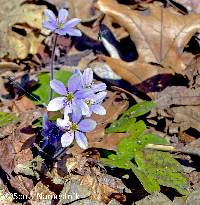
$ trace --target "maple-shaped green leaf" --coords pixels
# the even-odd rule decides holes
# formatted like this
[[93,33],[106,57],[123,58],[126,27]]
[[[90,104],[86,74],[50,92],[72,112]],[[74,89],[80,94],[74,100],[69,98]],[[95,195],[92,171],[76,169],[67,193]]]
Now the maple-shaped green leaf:
[[[130,134],[129,137],[122,139],[118,145],[118,148],[116,152],[116,155],[112,155],[114,154],[108,156],[108,159],[107,159],[103,161],[107,163],[111,162],[110,164],[114,166],[116,166],[122,168],[121,166],[125,166],[120,163],[126,162],[128,164],[127,160],[128,161],[132,160],[135,156],[135,153],[141,150],[148,144],[167,144],[167,141],[163,138],[161,138],[153,134],[144,134],[146,127],[145,123],[141,120],[139,121],[133,125],[129,131]],[[117,156],[117,158],[115,157],[113,156]],[[127,167],[126,164],[125,167]]]
[[[36,100],[36,104],[40,104],[42,103],[47,104],[49,99],[50,87],[50,74],[48,73],[42,73],[38,75],[39,82],[38,83],[39,87],[34,91],[33,90],[33,94],[39,97],[40,103],[39,101],[37,102]],[[72,73],[70,72],[68,72],[61,70],[57,71],[55,71],[54,74],[56,80],[60,80],[62,82],[66,85],[67,85],[68,79],[71,77]],[[54,93],[54,97],[59,95]]]
[[133,125],[129,131],[130,136],[126,138],[119,142],[118,147],[117,154],[122,156],[123,155],[128,159],[130,160],[134,158],[136,152],[142,149],[148,144],[167,144],[167,141],[163,138],[157,136],[153,134],[144,134],[146,127],[145,123],[143,121],[139,121]]
[[4,112],[0,112],[0,127],[2,127],[9,124],[10,123],[15,122],[13,121],[18,121],[18,117],[16,115],[9,113]]
[[[131,169],[135,174],[138,178],[148,193],[152,193],[156,191],[160,191],[160,185],[174,188],[182,194],[187,194],[187,180],[182,176],[181,171],[182,171],[181,166],[169,153],[163,152],[146,150],[145,147],[148,144],[167,144],[167,141],[163,138],[161,138],[153,134],[145,134],[146,124],[142,121],[137,121],[129,130],[129,137],[122,139],[118,145],[118,150],[117,148],[116,154],[110,154],[107,159],[103,158],[102,160],[106,165],[110,165],[116,167],[126,169]],[[131,163],[134,159],[136,164]]]
[[143,115],[149,112],[155,105],[155,103],[151,101],[143,101],[145,102],[136,103],[138,104],[134,105],[128,109],[128,110],[124,112],[120,118],[112,123],[106,130],[106,133],[126,132],[127,131],[133,126],[136,120],[136,117]]
[[127,158],[125,155],[118,155],[112,154],[110,155],[109,156],[107,160],[107,158],[103,158],[101,159],[104,163],[105,165],[110,166],[110,165],[116,167],[123,169],[129,169],[131,168],[131,164],[132,164],[130,160],[128,159]]
[[129,116],[121,116],[120,118],[112,123],[110,127],[105,130],[107,134],[112,133],[125,132],[135,123],[136,119],[136,118]]
[[[174,188],[175,189],[180,193],[184,195],[188,194],[188,184],[187,179],[180,173],[183,171],[181,166],[178,162],[178,161],[173,158],[171,154],[165,152],[149,150],[144,150],[137,152],[135,156],[135,161],[138,165],[138,169],[142,171],[143,175],[140,174],[142,173],[135,172],[136,175],[140,180],[146,190],[151,193],[156,191],[160,191],[160,189],[159,185],[161,185]],[[149,180],[153,181],[154,182],[154,186],[149,186]]]

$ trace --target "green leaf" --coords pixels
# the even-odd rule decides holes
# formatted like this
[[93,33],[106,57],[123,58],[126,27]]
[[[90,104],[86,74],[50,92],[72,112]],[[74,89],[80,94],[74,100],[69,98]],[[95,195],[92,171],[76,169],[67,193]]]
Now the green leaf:
[[150,101],[144,101],[139,103],[138,103],[129,108],[123,115],[124,116],[128,116],[126,115],[133,117],[137,118],[135,117],[137,117],[145,114],[152,110],[155,106],[156,104],[154,102]]
[[[163,138],[161,138],[155,135],[151,134],[144,134],[146,127],[145,123],[142,121],[138,121],[138,122],[134,124],[130,130],[130,134],[129,137],[122,139],[118,145],[118,150],[116,151],[116,155],[112,155],[114,154],[108,156],[109,161],[112,166],[116,166],[121,168],[123,161],[125,162],[126,160],[126,163],[134,158],[136,153],[137,152],[141,150],[148,144],[167,144],[167,141]],[[116,156],[117,156],[117,158],[113,157]],[[107,163],[109,162],[107,161],[106,161]]]
[[110,127],[105,130],[107,134],[112,133],[125,132],[135,123],[136,119],[134,118],[132,118],[128,116],[125,117],[121,116],[120,119],[113,122]]
[[[145,147],[148,144],[167,144],[167,141],[163,138],[161,138],[153,134],[145,134],[146,124],[142,121],[138,121],[128,130],[130,136],[120,141],[116,154],[109,155],[107,159],[103,158],[102,161],[107,165],[125,169],[131,169],[135,174],[138,178],[146,190],[150,193],[152,193],[156,191],[160,191],[160,185],[174,188],[182,194],[187,194],[187,188],[188,186],[186,178],[182,177],[181,170],[182,172],[181,166],[169,153],[151,150],[146,150]],[[134,159],[136,164],[131,163]]]
[[163,138],[161,138],[155,135],[151,134],[144,134],[146,127],[145,123],[143,121],[139,121],[133,125],[129,131],[130,134],[129,137],[128,137],[124,139],[118,144],[118,148],[117,153],[118,155],[122,155],[126,156],[126,158],[130,160],[134,158],[136,152],[141,150],[142,149],[148,144],[167,144],[167,141]]
[[10,113],[2,112],[0,112],[0,127],[2,127],[6,125],[15,121],[18,121],[18,117]]
[[136,120],[136,117],[143,115],[150,111],[155,105],[155,103],[151,101],[143,101],[145,102],[141,102],[135,105],[134,105],[125,112],[123,114],[120,118],[112,123],[110,127],[106,129],[106,133],[127,132],[125,131],[127,131],[133,126]]
[[[165,152],[149,150],[144,150],[136,153],[135,158],[135,162],[137,163],[139,171],[140,170],[142,170],[144,177],[144,179],[140,172],[139,174],[135,173],[137,177],[141,180],[141,182],[146,190],[151,193],[157,191],[159,191],[157,186],[161,185],[174,188],[175,189],[180,193],[184,195],[188,194],[188,183],[186,178],[181,174],[182,168],[180,164],[173,158],[171,154]],[[153,185],[149,186],[147,178],[151,179],[154,183]]]
[[125,156],[121,155],[117,155],[111,154],[107,160],[107,158],[103,158],[101,159],[104,164],[108,166],[110,165],[116,167],[123,169],[130,169],[131,165],[131,163]]
[[[36,104],[40,104],[43,103],[47,104],[49,99],[50,87],[50,74],[48,73],[42,73],[38,75],[39,82],[38,83],[40,86],[34,91],[33,92],[34,95],[39,96],[40,102],[35,101]],[[65,84],[66,86],[68,79],[71,77],[72,73],[70,72],[68,72],[61,70],[54,72],[55,79],[59,80]],[[54,97],[59,95],[55,94],[54,93]]]
[[146,191],[150,193],[157,192],[155,191],[160,191],[160,187],[159,183],[155,182],[154,178],[150,175],[148,175],[148,173],[144,170],[142,170],[138,168],[136,168],[132,169],[132,170],[139,180],[143,186]]

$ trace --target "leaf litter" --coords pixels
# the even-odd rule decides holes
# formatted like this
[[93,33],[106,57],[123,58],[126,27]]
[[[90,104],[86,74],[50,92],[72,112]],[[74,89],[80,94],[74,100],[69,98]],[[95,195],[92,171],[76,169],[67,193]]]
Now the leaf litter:
[[[2,10],[0,14],[1,22],[0,43],[2,47],[1,52],[0,72],[4,76],[11,75],[22,79],[20,75],[28,71],[29,77],[36,79],[36,83],[30,83],[24,90],[32,95],[20,94],[12,87],[7,88],[4,79],[1,86],[8,95],[12,96],[15,92],[15,97],[11,99],[2,98],[0,106],[0,132],[1,144],[0,155],[1,181],[0,204],[22,204],[23,202],[31,204],[133,204],[199,204],[199,131],[199,61],[198,52],[199,15],[197,1],[174,1],[183,6],[176,5],[171,1],[167,1],[163,4],[155,1],[107,1],[103,0],[93,1],[71,1],[67,1],[44,1],[43,5],[39,5],[35,2],[14,1],[3,3],[6,13]],[[98,116],[94,114],[92,118],[98,123],[97,129],[87,135],[89,143],[89,149],[83,152],[77,145],[72,146],[65,150],[58,158],[54,159],[38,147],[36,139],[40,129],[45,108],[39,108],[48,103],[49,76],[46,72],[49,67],[51,48],[47,36],[41,35],[42,31],[48,35],[42,28],[42,13],[45,7],[50,7],[54,9],[67,6],[71,17],[82,18],[82,23],[78,26],[85,36],[89,36],[90,52],[86,52],[84,37],[72,39],[66,43],[63,37],[59,42],[55,61],[57,70],[55,77],[65,83],[72,70],[71,65],[78,65],[83,69],[88,66],[98,65],[98,75],[97,80],[106,82],[109,92],[103,104],[107,111],[106,116]],[[138,58],[128,62],[120,54],[117,60],[113,56],[113,52],[123,53],[117,43],[110,37],[109,32],[125,47],[129,45],[130,41],[135,44]],[[108,42],[108,47],[97,36],[103,22],[110,30],[105,37]],[[1,198],[7,194],[13,193],[22,194],[30,197],[27,199]],[[113,76],[112,70],[120,77],[115,80],[110,80],[109,76]],[[46,196],[51,195],[51,199],[38,199],[37,194]],[[55,198],[60,194],[72,196],[65,199]],[[66,56],[67,52],[76,54],[75,58]],[[119,87],[118,91],[112,89],[111,84]],[[52,120],[55,116],[51,113],[47,113]],[[145,101],[151,99],[154,103]],[[19,84],[24,86],[22,80]],[[23,18],[19,18],[23,12]],[[113,46],[112,51],[108,48]],[[80,49],[81,44],[85,45]]]

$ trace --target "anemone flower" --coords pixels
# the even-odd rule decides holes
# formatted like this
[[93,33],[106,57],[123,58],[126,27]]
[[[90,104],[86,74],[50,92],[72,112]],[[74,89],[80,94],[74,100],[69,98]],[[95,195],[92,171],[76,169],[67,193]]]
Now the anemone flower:
[[88,147],[88,142],[86,137],[84,133],[89,132],[91,132],[96,126],[96,122],[90,119],[81,119],[82,116],[81,111],[78,107],[74,107],[70,118],[71,120],[70,122],[69,117],[65,115],[63,119],[58,118],[57,121],[57,125],[62,128],[65,132],[62,136],[61,139],[61,143],[63,147],[67,147],[74,141],[74,137],[79,146],[83,149],[87,149]]
[[82,35],[80,31],[80,30],[74,28],[79,22],[80,24],[80,19],[76,18],[70,19],[72,20],[67,21],[68,13],[69,12],[65,9],[60,9],[58,13],[58,17],[56,17],[54,13],[51,10],[47,9],[44,12],[45,15],[47,19],[43,22],[43,27],[56,33],[60,35],[65,35],[67,34],[71,36],[80,36]]
[[91,88],[95,94],[96,91],[97,92],[103,91],[106,90],[106,84],[104,83],[100,83],[94,84],[93,79],[94,81],[93,76],[93,72],[91,68],[86,68],[83,73],[83,74],[78,70],[76,70],[77,74],[78,72],[81,77],[81,84],[83,88]]
[[93,113],[100,115],[105,115],[106,113],[106,112],[105,108],[101,105],[103,101],[107,94],[107,92],[103,91],[101,92],[100,92],[96,94],[91,98],[93,99],[85,99],[85,103],[87,104],[89,108],[89,112],[88,115],[85,116],[90,117],[92,114]]
[[48,118],[47,114],[44,114],[43,117],[43,128],[41,134],[43,137],[43,142],[41,144],[41,148],[44,149],[48,144],[52,145],[56,145],[54,146],[57,147],[59,143],[60,139],[61,141],[61,136],[62,136],[64,132],[62,131],[60,127],[59,127],[54,123],[48,120]]
[[76,73],[72,75],[68,81],[67,87],[65,87],[65,86],[61,81],[55,80],[50,81],[50,87],[57,93],[63,96],[61,97],[57,97],[50,101],[47,107],[48,112],[49,111],[57,111],[63,109],[64,109],[64,113],[67,114],[72,112],[72,108],[78,106],[81,110],[83,115],[84,115],[88,114],[89,110],[89,109],[88,105],[83,100],[93,95],[93,92],[89,89],[83,89],[81,88],[80,75]]

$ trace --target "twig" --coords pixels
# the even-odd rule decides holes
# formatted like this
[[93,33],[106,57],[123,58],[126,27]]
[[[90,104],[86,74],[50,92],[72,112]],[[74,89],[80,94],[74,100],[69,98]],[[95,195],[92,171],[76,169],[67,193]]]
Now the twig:
[[163,60],[163,53],[162,55],[163,47],[163,19],[164,21],[163,16],[163,7],[161,7],[161,23],[160,27],[161,25],[160,38],[160,52],[159,63],[161,64]]
[[[53,47],[51,55],[50,70],[50,79],[53,80],[54,78],[54,66],[55,52],[56,45],[58,36],[56,33],[55,38],[53,43]],[[49,101],[52,99],[53,95],[53,90],[51,87],[50,90]]]
[[159,145],[153,144],[149,144],[145,146],[146,149],[150,149],[163,151],[174,152],[180,152],[186,154],[196,155],[196,156],[200,157],[200,150],[198,148],[190,147],[192,148],[188,147],[185,147],[177,149],[176,147],[168,145]]

